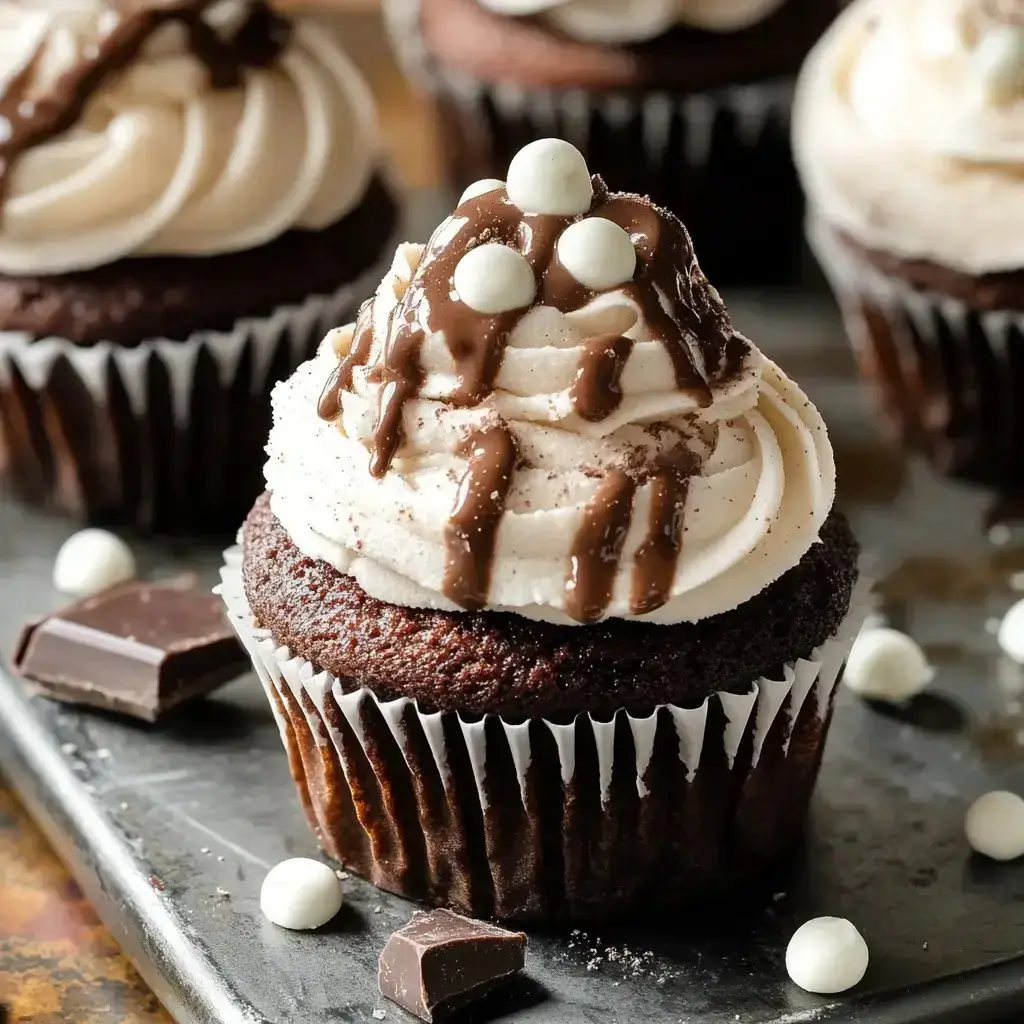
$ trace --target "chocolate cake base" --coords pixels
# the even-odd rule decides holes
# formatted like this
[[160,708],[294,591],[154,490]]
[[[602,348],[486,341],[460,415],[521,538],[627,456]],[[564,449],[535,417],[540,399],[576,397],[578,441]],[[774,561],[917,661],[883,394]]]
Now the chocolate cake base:
[[185,340],[197,331],[230,330],[241,318],[268,316],[281,306],[300,303],[309,295],[330,294],[374,264],[380,257],[384,245],[394,230],[398,208],[382,178],[372,179],[361,202],[344,217],[321,231],[291,230],[264,245],[244,251],[201,257],[145,257],[125,259],[86,271],[49,276],[12,277],[0,274],[0,332],[23,332],[37,339],[57,337],[85,347],[105,341],[124,347],[134,347],[151,338]]
[[232,533],[261,489],[272,386],[312,354],[326,331],[351,319],[374,284],[358,279],[383,259],[397,221],[397,206],[379,178],[356,209],[323,232],[293,231],[255,250],[207,258],[154,258],[127,260],[88,272],[44,278],[0,278],[0,471],[5,487],[22,499],[95,524],[127,527],[149,532]]
[[849,337],[863,374],[875,385],[883,411],[903,444],[926,453],[939,470],[952,476],[1018,493],[1024,486],[1024,270],[975,276],[923,260],[910,260],[866,247],[814,217],[808,233],[841,305]]
[[585,627],[554,627],[508,614],[418,611],[381,604],[323,562],[303,558],[273,516],[264,496],[243,528],[242,564],[225,568],[223,592],[232,619],[255,662],[279,721],[293,776],[311,825],[328,854],[385,889],[477,916],[524,920],[593,919],[665,912],[728,896],[775,864],[798,840],[819,765],[838,674],[851,638],[844,626],[856,574],[857,547],[843,518],[831,517],[818,544],[798,566],[751,603],[699,624],[663,627],[621,622]]
[[857,574],[858,546],[843,515],[833,512],[821,532],[822,543],[813,546],[795,568],[736,610],[698,622],[665,626],[612,619],[583,628],[532,621],[514,614],[452,613],[390,605],[368,596],[357,583],[325,562],[308,559],[297,549],[271,510],[267,493],[260,497],[243,525],[245,590],[256,621],[296,655],[346,681],[347,688],[369,687],[383,701],[408,696],[424,711],[453,710],[471,714],[499,714],[512,721],[537,716],[566,721],[583,711],[607,717],[621,708],[641,717],[663,703],[694,707],[716,691],[747,692],[751,681],[765,675],[781,677],[783,665],[805,656],[836,633],[847,612]]

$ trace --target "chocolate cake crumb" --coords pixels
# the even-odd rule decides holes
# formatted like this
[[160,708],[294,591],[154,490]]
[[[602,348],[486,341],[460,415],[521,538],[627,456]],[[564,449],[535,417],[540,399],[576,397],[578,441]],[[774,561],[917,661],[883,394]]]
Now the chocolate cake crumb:
[[246,594],[258,624],[272,632],[275,642],[339,677],[347,691],[368,685],[382,701],[404,696],[416,699],[424,712],[453,707],[469,713],[499,713],[510,719],[539,714],[552,719],[585,711],[608,716],[623,706],[633,715],[646,715],[662,703],[696,708],[713,691],[747,692],[751,681],[763,676],[780,677],[783,665],[807,655],[836,632],[847,611],[857,572],[858,546],[843,515],[832,512],[821,532],[821,542],[812,546],[797,566],[736,610],[693,623],[658,625],[612,619],[583,628],[533,621],[514,614],[489,612],[457,613],[394,606],[372,599],[355,581],[324,562],[303,557],[271,511],[267,494],[255,505],[243,528],[243,570]]

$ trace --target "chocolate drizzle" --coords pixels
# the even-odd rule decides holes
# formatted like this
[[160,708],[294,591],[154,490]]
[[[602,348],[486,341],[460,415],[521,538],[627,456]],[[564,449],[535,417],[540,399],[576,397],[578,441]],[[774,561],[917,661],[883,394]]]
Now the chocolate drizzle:
[[0,98],[0,118],[5,129],[0,147],[0,200],[4,195],[12,167],[25,152],[70,129],[79,121],[90,99],[112,77],[132,63],[149,38],[163,25],[176,21],[184,26],[192,53],[206,67],[212,88],[225,89],[240,85],[245,67],[266,65],[276,59],[288,40],[288,22],[271,11],[262,0],[252,0],[247,18],[231,40],[222,38],[202,17],[213,0],[170,0],[164,3],[123,0],[110,6],[122,16],[112,30],[96,44],[44,94],[33,96],[32,87],[35,67],[46,45],[45,40],[22,72],[14,77]]
[[578,622],[593,622],[601,617],[611,600],[621,554],[631,523],[636,484],[623,469],[612,469],[603,478],[594,497],[585,510],[570,553],[570,568],[566,588],[566,612]]
[[322,393],[318,406],[318,413],[321,418],[329,422],[338,418],[342,411],[341,393],[351,389],[356,368],[367,363],[372,352],[373,332],[374,298],[363,303],[359,310],[349,351],[340,359]]
[[664,605],[669,598],[677,564],[681,552],[684,523],[684,510],[689,488],[690,478],[696,469],[694,457],[683,449],[675,449],[662,458],[656,472],[650,479],[651,503],[646,539],[638,548],[634,556],[634,570],[632,582],[631,611],[634,615],[644,615]]
[[464,444],[464,453],[468,455],[467,467],[460,482],[455,507],[447,524],[445,534],[447,554],[444,587],[445,595],[465,609],[478,610],[486,605],[498,528],[502,518],[516,460],[516,443],[511,431],[502,423],[475,431]]
[[[489,315],[476,312],[460,300],[452,284],[458,262],[476,245],[495,242],[513,247],[527,259],[537,282],[536,302],[569,314],[585,307],[598,295],[575,279],[557,259],[557,240],[569,225],[585,216],[603,217],[621,226],[631,237],[638,257],[633,280],[615,289],[637,304],[651,337],[662,344],[671,361],[677,390],[688,393],[700,408],[712,404],[712,387],[724,383],[744,366],[749,344],[733,333],[725,308],[699,268],[688,233],[678,220],[641,197],[610,193],[599,176],[593,177],[594,201],[582,217],[524,215],[500,188],[466,201],[434,232],[389,328],[370,380],[380,384],[370,466],[373,476],[384,476],[402,445],[404,404],[418,395],[423,383],[422,345],[427,337],[443,334],[458,383],[446,400],[458,407],[480,406],[493,392],[511,333],[530,307]],[[630,609],[640,616],[667,602],[681,549],[689,476],[698,470],[697,459],[681,444],[645,466],[608,469],[584,515],[572,548],[566,590],[566,611],[581,623],[601,619],[611,600],[639,486],[651,486],[651,509],[646,538],[636,551]],[[444,594],[462,607],[475,610],[486,605],[497,534],[514,470],[516,450],[514,432],[501,421],[475,432],[463,445],[469,459],[445,533],[447,553]],[[622,403],[621,379],[634,347],[633,339],[617,335],[602,335],[586,340],[569,397],[580,418],[596,423],[610,416]],[[320,415],[331,420],[340,412],[339,391],[351,387],[353,366],[366,362],[371,343],[359,328],[352,350],[336,371],[321,398]]]
[[589,422],[600,422],[612,414],[622,402],[621,377],[633,349],[634,340],[618,335],[601,335],[587,340],[584,344],[578,373],[570,391],[570,399],[577,414]]

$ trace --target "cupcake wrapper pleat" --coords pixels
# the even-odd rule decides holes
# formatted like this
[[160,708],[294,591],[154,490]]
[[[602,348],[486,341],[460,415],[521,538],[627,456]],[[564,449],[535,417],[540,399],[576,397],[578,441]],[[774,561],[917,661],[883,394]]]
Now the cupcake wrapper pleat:
[[585,919],[689,903],[748,880],[771,864],[798,839],[815,777],[841,667],[867,609],[866,587],[858,585],[846,620],[837,634],[806,658],[785,667],[782,679],[756,679],[745,694],[719,692],[695,709],[664,705],[644,719],[620,710],[609,722],[582,713],[569,723],[536,718],[514,723],[494,714],[470,720],[453,711],[424,713],[408,698],[382,702],[367,688],[354,688],[291,653],[255,624],[242,587],[239,549],[227,552],[220,593],[269,697],[308,818],[328,854],[379,886],[427,902],[448,904],[470,914],[508,919]]
[[270,425],[270,391],[275,383],[313,353],[325,332],[349,320],[380,278],[380,266],[329,295],[314,296],[297,305],[280,308],[268,317],[240,320],[232,330],[198,332],[184,340],[148,339],[131,348],[105,342],[83,347],[55,337],[36,340],[18,332],[0,332],[0,471],[8,488],[27,500],[64,511],[89,522],[124,525],[147,531],[228,531],[234,529],[261,488],[265,441]]
[[876,385],[884,412],[905,445],[924,451],[941,470],[956,477],[1013,490],[1024,488],[1024,312],[1013,310],[977,310],[956,299],[919,290],[884,274],[846,246],[818,217],[808,221],[808,237],[842,308],[846,330],[863,374]]

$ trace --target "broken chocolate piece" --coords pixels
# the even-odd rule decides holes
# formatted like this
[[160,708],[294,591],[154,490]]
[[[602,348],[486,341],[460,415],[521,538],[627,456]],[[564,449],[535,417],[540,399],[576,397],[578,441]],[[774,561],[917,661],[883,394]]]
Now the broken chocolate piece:
[[215,595],[173,584],[154,584],[135,581],[118,585],[73,604],[23,628],[13,660],[15,670],[56,699],[115,711],[151,722],[186,701],[207,693],[243,672],[250,664],[224,615],[222,602]]
[[390,937],[380,957],[378,981],[381,994],[430,1024],[486,994],[521,970],[525,961],[526,935],[464,917],[447,910],[440,909],[415,915],[409,923]]

